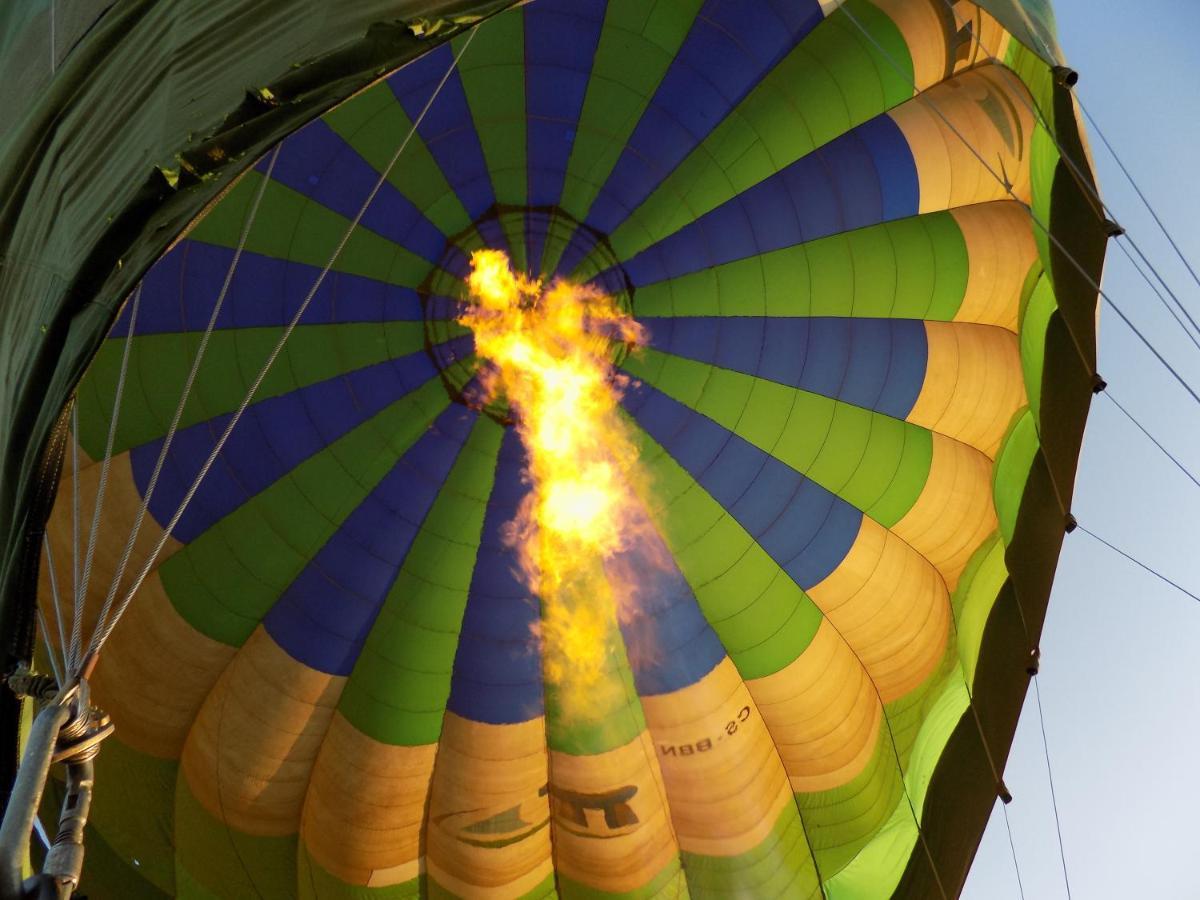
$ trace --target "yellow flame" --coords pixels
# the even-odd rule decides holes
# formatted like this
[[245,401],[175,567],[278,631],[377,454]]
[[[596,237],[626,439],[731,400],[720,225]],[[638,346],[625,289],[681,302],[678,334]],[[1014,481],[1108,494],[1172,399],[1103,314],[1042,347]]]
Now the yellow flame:
[[479,250],[472,255],[468,287],[476,302],[458,320],[473,329],[477,354],[493,368],[481,381],[490,399],[506,398],[527,451],[530,493],[510,529],[526,584],[542,601],[541,634],[545,676],[559,687],[561,706],[583,709],[604,677],[620,601],[604,565],[629,542],[635,525],[632,485],[637,452],[617,409],[625,382],[614,374],[610,358],[614,340],[635,346],[645,342],[645,331],[604,292],[558,279],[549,285],[513,272],[503,251]]

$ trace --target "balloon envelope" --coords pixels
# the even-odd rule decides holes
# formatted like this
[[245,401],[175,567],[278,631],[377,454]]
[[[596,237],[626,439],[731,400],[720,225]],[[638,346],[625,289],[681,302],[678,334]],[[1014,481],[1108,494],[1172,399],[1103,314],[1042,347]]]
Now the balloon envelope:
[[[99,759],[86,882],[94,896],[717,896],[880,897],[915,884],[957,892],[998,774],[979,767],[1002,764],[1012,727],[968,712],[973,693],[985,704],[1001,665],[980,668],[986,632],[1001,634],[1007,698],[1035,639],[1057,550],[1092,369],[1090,297],[1064,313],[1051,234],[1067,216],[1056,139],[1078,141],[1072,111],[1045,60],[974,4],[919,0],[863,2],[537,2],[491,18],[297,132],[252,170],[149,271],[79,387],[78,474],[68,465],[49,527],[61,584],[69,584],[75,486],[89,523],[119,384],[122,390],[85,624],[94,620],[161,457],[163,462],[124,584],[159,539],[282,333],[311,292],[311,302],[170,537],[96,668],[93,695],[118,724]],[[605,632],[605,679],[583,712],[545,678],[539,600],[520,578],[508,528],[529,488],[526,451],[503,409],[478,403],[479,360],[460,315],[470,253],[502,248],[523,272],[595,284],[646,327],[648,346],[615,359],[628,384],[621,404],[645,475],[639,536],[610,566],[636,574],[636,590]],[[226,293],[176,434],[167,431],[217,298]],[[340,253],[333,252],[402,141],[405,149]],[[1024,633],[1011,633],[1019,567],[1031,569]],[[959,812],[939,783],[971,782]]]

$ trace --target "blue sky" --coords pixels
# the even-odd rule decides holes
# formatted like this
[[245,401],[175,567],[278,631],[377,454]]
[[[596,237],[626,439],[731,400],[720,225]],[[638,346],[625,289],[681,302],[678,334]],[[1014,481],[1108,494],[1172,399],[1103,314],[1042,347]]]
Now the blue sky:
[[[1200,898],[1200,871],[1194,847],[1200,786],[1200,605],[1077,532],[1066,540],[1043,637],[1040,684],[1073,898]],[[1200,5],[1191,0],[1055,0],[1061,45],[1081,76],[1077,92],[1196,268],[1200,262],[1200,231],[1195,224],[1200,195],[1195,174],[1200,142],[1200,92],[1198,84]],[[1103,396],[1093,403],[1076,489],[1074,512],[1087,527],[1200,594],[1200,492]],[[1114,395],[1195,473],[1200,473],[1200,409],[1107,308],[1101,311],[1100,369]],[[1008,809],[1026,899],[1066,898],[1036,708],[1031,690],[1005,775],[1015,799]],[[1189,343],[1115,245],[1110,247],[1103,287],[1191,383],[1200,386],[1200,351]],[[1200,289],[1184,270],[1096,136],[1091,136],[1101,187],[1107,203],[1199,320]],[[964,891],[966,900],[1007,900],[1020,896],[1002,813],[996,806]]]

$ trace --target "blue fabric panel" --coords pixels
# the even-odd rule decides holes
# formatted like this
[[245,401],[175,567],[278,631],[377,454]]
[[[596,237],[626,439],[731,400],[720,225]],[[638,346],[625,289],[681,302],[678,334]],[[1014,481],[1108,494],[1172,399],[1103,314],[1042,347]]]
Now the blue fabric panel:
[[654,525],[644,514],[635,525],[636,540],[607,564],[610,582],[617,591],[620,585],[627,585],[627,595],[618,599],[619,621],[627,655],[639,695],[670,693],[698,682],[725,657],[723,645],[702,614],[695,597]]
[[[472,220],[480,216],[495,203],[494,191],[459,72],[455,66],[416,130]],[[454,52],[450,43],[441,45],[405,66],[389,77],[388,84],[411,121],[416,121],[454,61]]]
[[[250,405],[202,483],[174,532],[175,537],[186,544],[296,466],[438,374],[427,352],[418,352],[347,373]],[[166,525],[233,415],[224,414],[180,430],[173,441],[148,510],[157,522]],[[159,439],[131,449],[131,464],[137,488],[144,494],[164,440]],[[466,343],[468,338],[455,338],[455,342]]]
[[[528,206],[554,206],[558,205],[606,9],[605,0],[541,0],[524,9],[524,34],[527,134]],[[539,272],[546,235],[532,229],[527,231],[527,258],[530,272]]]
[[914,159],[901,130],[887,115],[875,118],[788,166],[635,256],[624,268],[635,285],[644,285],[842,232],[918,214],[919,186]]
[[515,573],[517,562],[514,551],[503,542],[505,526],[516,518],[518,508],[529,488],[521,479],[526,457],[515,429],[508,429],[501,444],[492,494],[489,499],[457,651],[447,709],[468,719],[493,724],[509,724],[527,721],[543,714],[542,661],[534,636],[534,627],[540,617],[539,604]]
[[349,675],[372,626],[424,520],[469,435],[477,414],[457,404],[446,409],[343,523],[268,612],[263,624],[276,642],[294,658],[315,669],[337,675]]
[[[378,181],[381,174],[368,163],[335,131],[319,118],[292,135],[283,143],[272,178],[350,220],[354,218]],[[437,262],[446,238],[390,181],[384,181],[374,199],[364,212],[360,225],[432,262]],[[269,163],[269,156],[255,167],[264,174]]]
[[680,317],[642,319],[650,333],[650,346],[669,353],[816,393],[899,418],[905,418],[916,402],[925,379],[928,351],[925,325],[918,320],[830,318]]
[[512,257],[507,235],[499,219],[489,217],[476,222],[476,228],[483,240],[485,248],[505,250]]
[[757,0],[753,2],[707,0],[587,216],[586,222],[606,234],[615,230],[762,79],[813,28],[824,19],[818,0]]
[[[151,268],[144,279],[136,326],[137,335],[205,330],[231,263],[235,250],[191,240],[182,240]],[[243,251],[214,328],[219,329],[280,326],[288,324],[321,271],[316,267]],[[301,320],[301,325],[422,320],[421,302],[415,290],[359,276],[331,271],[325,278]],[[125,304],[109,335],[113,337],[127,337],[132,304]]]
[[641,426],[712,495],[801,587],[807,589],[823,580],[841,563],[859,531],[862,513],[840,498],[704,416],[644,383],[637,383],[626,392],[625,406]]

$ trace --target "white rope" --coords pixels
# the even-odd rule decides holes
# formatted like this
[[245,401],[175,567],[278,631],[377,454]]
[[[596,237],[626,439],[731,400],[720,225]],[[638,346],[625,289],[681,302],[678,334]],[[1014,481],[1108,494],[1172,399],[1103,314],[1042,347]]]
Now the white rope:
[[[261,180],[246,219],[223,283],[202,336],[173,417],[136,515],[134,524],[109,587],[108,592],[89,641],[88,653],[95,649],[96,636],[103,631],[134,548],[163,467],[181,420],[209,342],[225,300],[279,154],[281,144],[277,144],[271,155],[267,169]],[[132,332],[128,340],[133,341]]]
[[98,653],[150,572],[173,530],[178,523],[216,459],[294,330],[368,208],[383,185],[472,41],[478,25],[470,30],[465,41],[407,134],[380,174],[375,184],[337,244],[331,255],[254,380],[244,399],[220,436],[144,564],[114,612],[111,620],[94,635],[89,646],[89,656]]
[[[88,544],[80,584],[77,589],[73,611],[72,630],[68,664],[74,674],[79,664],[84,600],[87,594],[100,526],[100,521],[116,434],[123,391],[126,379],[132,341],[127,338],[123,351],[115,392],[112,418],[110,422],[105,451],[100,475]],[[128,327],[130,337],[134,333],[142,289],[140,282],[133,295],[130,320]]]
[[[78,396],[76,395],[72,407],[72,585],[73,611],[78,608],[78,601],[80,585],[80,507],[79,484],[79,441]],[[61,648],[65,661],[67,660],[68,646],[65,642]]]
[[64,627],[64,619],[49,535],[44,533],[43,540],[51,592],[58,642],[59,652],[62,656],[62,664],[60,665],[49,639],[50,634],[40,604],[36,606],[42,631],[45,638],[44,642],[49,659],[59,686],[63,686],[65,682],[67,645]]

